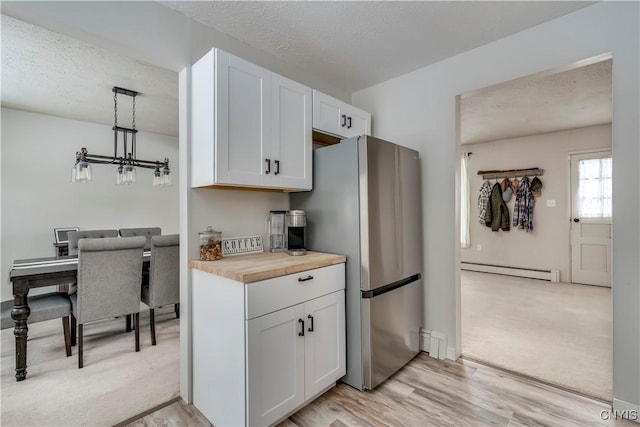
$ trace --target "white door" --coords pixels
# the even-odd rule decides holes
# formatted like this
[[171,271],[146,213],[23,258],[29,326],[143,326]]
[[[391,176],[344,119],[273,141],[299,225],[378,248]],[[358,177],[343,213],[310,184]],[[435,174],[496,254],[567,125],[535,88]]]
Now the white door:
[[341,119],[341,107],[343,103],[336,99],[315,90],[313,90],[313,128],[323,132],[339,136],[344,135],[344,130],[343,126],[346,126],[346,115]]
[[306,329],[305,356],[305,399],[310,399],[329,386],[333,384],[346,373],[346,367],[344,301],[344,291],[342,290],[304,303],[305,325]]
[[217,119],[216,124],[216,184],[257,185],[266,185],[269,176],[265,173],[269,166],[270,126],[269,108],[270,92],[270,72],[249,62],[218,50],[216,64],[216,102],[215,109]]
[[311,89],[305,86],[273,73],[272,78],[271,99],[272,97],[271,122],[272,135],[271,140],[271,156],[273,163],[271,174],[271,187],[292,189],[311,190],[312,180],[312,112]]
[[248,408],[248,420],[247,425],[256,426],[270,425],[304,402],[304,344],[305,338],[302,334],[303,329],[303,308],[300,304],[247,321],[248,340],[247,347]]
[[370,135],[371,133],[370,121],[371,115],[364,111],[352,106],[347,106],[344,110],[346,114],[346,130],[344,133],[346,138],[363,135]]
[[571,264],[572,282],[577,283],[611,287],[611,247],[612,225],[612,161],[610,152],[600,152],[571,155],[571,192],[572,196],[571,239]]

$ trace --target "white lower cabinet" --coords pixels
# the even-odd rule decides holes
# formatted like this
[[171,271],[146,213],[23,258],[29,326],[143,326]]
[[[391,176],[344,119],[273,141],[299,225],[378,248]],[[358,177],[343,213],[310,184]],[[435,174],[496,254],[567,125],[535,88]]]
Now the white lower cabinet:
[[337,264],[247,284],[193,269],[193,367],[194,405],[215,425],[237,425],[266,426],[275,424],[334,385],[346,372],[344,264]]
[[332,385],[345,374],[345,352],[344,291],[339,291],[325,296],[247,321],[248,340],[247,344],[248,358],[248,387],[249,425],[269,425],[279,420]]

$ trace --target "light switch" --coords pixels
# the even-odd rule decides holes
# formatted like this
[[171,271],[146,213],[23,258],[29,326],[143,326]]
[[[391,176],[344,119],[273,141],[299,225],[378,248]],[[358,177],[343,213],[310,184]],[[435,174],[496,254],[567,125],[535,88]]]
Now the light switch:
[[556,200],[548,200],[546,201],[547,203],[547,207],[556,207]]

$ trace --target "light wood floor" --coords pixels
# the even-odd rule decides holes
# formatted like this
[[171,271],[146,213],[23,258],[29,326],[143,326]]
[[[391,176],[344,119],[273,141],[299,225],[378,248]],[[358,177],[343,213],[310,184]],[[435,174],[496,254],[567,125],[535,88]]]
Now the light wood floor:
[[[638,427],[637,423],[625,420],[609,421],[602,420],[601,411],[609,411],[610,407],[603,403],[503,371],[465,360],[455,362],[432,359],[425,353],[420,353],[416,358],[392,377],[372,392],[362,393],[341,383],[278,425],[278,427],[303,426],[543,426],[621,426]],[[192,406],[180,401],[130,423],[131,427],[154,426],[210,426],[206,419]]]

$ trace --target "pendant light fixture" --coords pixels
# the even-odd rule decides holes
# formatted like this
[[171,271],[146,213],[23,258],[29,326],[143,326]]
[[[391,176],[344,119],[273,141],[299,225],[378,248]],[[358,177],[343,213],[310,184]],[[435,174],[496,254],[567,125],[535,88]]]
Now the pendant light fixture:
[[[114,124],[112,128],[114,135],[114,151],[113,156],[90,154],[85,147],[76,153],[76,161],[72,169],[71,182],[86,183],[92,180],[92,164],[111,164],[116,165],[116,185],[128,185],[136,183],[136,168],[154,169],[153,186],[168,186],[172,184],[168,157],[161,161],[155,161],[136,159],[136,123],[135,119],[136,107],[135,103],[138,92],[113,86],[114,100]],[[118,94],[132,97],[132,128],[126,128],[118,125],[117,110],[117,98]],[[119,138],[122,145],[121,153],[119,149]]]

